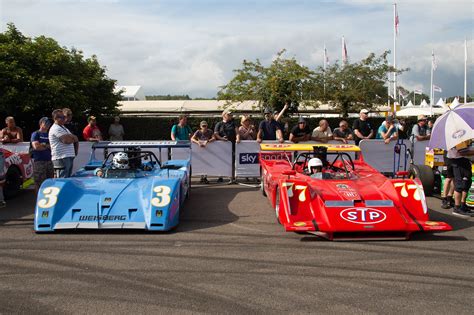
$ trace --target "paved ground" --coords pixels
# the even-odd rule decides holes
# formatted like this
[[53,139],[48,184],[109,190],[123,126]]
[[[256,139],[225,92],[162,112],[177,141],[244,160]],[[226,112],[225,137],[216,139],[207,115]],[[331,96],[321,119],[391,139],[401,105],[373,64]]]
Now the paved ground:
[[191,199],[186,205],[182,223],[175,232],[157,234],[121,232],[98,232],[37,235],[32,231],[34,195],[32,191],[25,191],[0,212],[0,313],[142,313],[146,312],[163,313],[380,313],[472,314],[474,306],[474,221],[454,217],[439,208],[439,200],[430,197],[429,204],[433,220],[445,220],[454,226],[454,231],[434,236],[420,235],[409,241],[375,242],[329,242],[314,237],[286,233],[275,223],[274,214],[267,201],[257,190],[240,186],[213,185],[205,187],[195,186]]

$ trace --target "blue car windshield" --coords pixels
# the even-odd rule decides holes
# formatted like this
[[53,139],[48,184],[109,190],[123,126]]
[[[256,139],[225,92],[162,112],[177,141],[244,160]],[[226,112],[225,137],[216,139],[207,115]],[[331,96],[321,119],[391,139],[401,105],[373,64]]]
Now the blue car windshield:
[[143,177],[144,175],[142,171],[140,170],[120,169],[115,169],[109,168],[108,170],[107,168],[103,177],[106,178],[134,178]]

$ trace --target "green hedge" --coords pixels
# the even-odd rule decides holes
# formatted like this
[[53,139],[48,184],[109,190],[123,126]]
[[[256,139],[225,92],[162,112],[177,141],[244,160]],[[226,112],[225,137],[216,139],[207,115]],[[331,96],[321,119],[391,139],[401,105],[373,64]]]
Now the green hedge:
[[[170,133],[172,125],[178,122],[178,118],[160,117],[122,117],[121,122],[124,127],[125,133],[125,140],[157,140],[170,139]],[[222,119],[219,117],[194,117],[192,116],[188,118],[188,123],[194,131],[198,129],[201,121],[206,119],[210,128],[214,128],[215,124]],[[103,118],[98,120],[98,124],[104,135],[106,140],[108,137],[107,132],[109,127],[113,120],[112,118]],[[35,130],[36,126],[25,126],[24,122],[20,122],[18,125],[23,128],[25,141],[29,141],[31,132]],[[308,124],[311,130],[318,126],[319,121],[323,118],[306,118]],[[283,123],[288,122],[290,131],[297,123],[298,117],[290,118],[286,117],[282,119]],[[328,121],[332,130],[338,127],[341,118],[324,118]],[[371,118],[369,119],[374,129],[378,128],[385,118]],[[80,132],[86,125],[85,117],[78,117],[74,120],[80,125]],[[411,118],[406,121],[410,131],[414,123],[416,123],[416,118]],[[264,118],[260,116],[254,116],[254,124],[257,125]],[[348,118],[349,126],[352,127],[353,121],[357,118]],[[236,116],[236,121],[240,126],[240,118]]]
[[[124,127],[126,135],[125,140],[147,140],[170,139],[170,131],[173,124],[177,123],[178,119],[159,117],[124,117],[120,120]],[[205,120],[207,121],[210,128],[214,128],[215,124],[222,119],[219,117],[206,118],[202,117],[188,117],[188,123],[194,131],[198,129],[200,121]],[[319,122],[322,118],[306,118],[307,122],[311,130],[317,127]],[[323,118],[328,121],[331,128],[333,130],[338,127],[341,118]],[[384,118],[371,118],[369,119],[374,129],[377,129],[384,120]],[[283,123],[288,121],[290,131],[297,123],[298,117],[291,118],[282,118]],[[416,122],[416,119],[406,120],[410,131],[412,125]],[[256,126],[264,117],[253,117]],[[357,118],[350,118],[346,120],[349,122],[349,126],[352,127],[353,121]],[[240,119],[235,119],[239,126],[240,124]],[[106,124],[107,131],[110,123]],[[98,122],[100,126],[102,122]]]

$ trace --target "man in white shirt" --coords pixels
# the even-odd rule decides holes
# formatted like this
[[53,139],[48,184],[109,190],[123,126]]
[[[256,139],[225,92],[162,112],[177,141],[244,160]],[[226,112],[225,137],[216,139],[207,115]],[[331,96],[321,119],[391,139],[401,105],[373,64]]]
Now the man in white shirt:
[[75,154],[74,144],[78,142],[78,138],[74,135],[64,126],[65,120],[65,116],[61,109],[53,110],[52,116],[54,123],[50,128],[48,137],[50,143],[52,160],[55,171],[56,178],[66,178],[72,175],[73,162]]
[[319,126],[314,129],[310,140],[326,143],[331,140],[333,139],[333,135],[331,129],[327,120],[323,119],[319,121]]

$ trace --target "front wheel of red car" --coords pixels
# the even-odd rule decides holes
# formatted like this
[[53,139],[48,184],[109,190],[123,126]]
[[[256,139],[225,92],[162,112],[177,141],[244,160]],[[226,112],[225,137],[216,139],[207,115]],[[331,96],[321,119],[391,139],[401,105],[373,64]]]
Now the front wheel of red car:
[[267,196],[265,190],[265,184],[264,177],[263,175],[261,176],[260,189],[263,196]]
[[275,208],[276,219],[279,224],[281,224],[281,222],[279,216],[280,198],[280,194],[279,189],[280,188],[276,187]]

